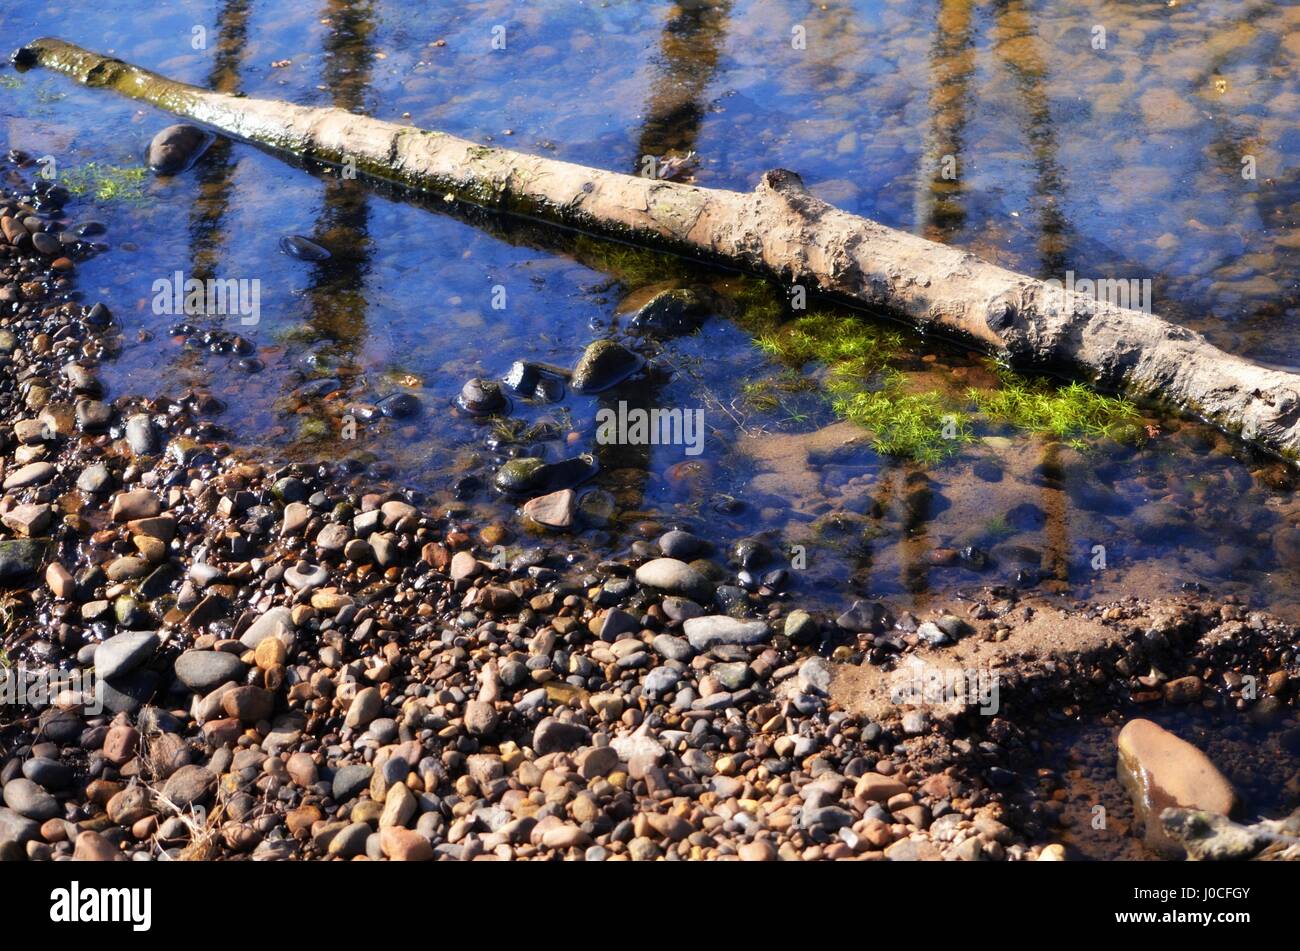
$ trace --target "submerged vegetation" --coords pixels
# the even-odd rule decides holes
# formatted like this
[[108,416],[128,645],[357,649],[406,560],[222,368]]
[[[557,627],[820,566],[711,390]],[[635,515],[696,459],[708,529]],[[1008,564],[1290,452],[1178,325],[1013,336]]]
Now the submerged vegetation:
[[1141,419],[1134,405],[1127,400],[1098,393],[1077,381],[1064,386],[1054,386],[1042,380],[1028,380],[1004,370],[999,372],[999,387],[995,390],[967,389],[968,398],[988,420],[1002,422],[1022,431],[1045,433],[1067,441],[1078,448],[1088,439],[1131,439],[1141,427]]
[[[1077,382],[1059,386],[996,368],[997,388],[967,388],[961,395],[939,390],[910,390],[905,374],[889,366],[906,344],[901,332],[876,326],[853,316],[818,312],[794,319],[783,326],[756,335],[758,348],[794,369],[815,362],[826,369],[823,384],[836,414],[871,431],[877,452],[931,463],[942,460],[975,438],[971,429],[977,418],[1028,433],[1047,434],[1081,448],[1088,440],[1132,438],[1140,429],[1141,419],[1132,402],[1100,394]],[[789,390],[790,383],[773,381],[770,388]]]
[[61,181],[72,195],[88,197],[100,202],[125,201],[133,202],[143,200],[145,183],[147,179],[147,169],[143,166],[120,166],[91,162],[63,174]]

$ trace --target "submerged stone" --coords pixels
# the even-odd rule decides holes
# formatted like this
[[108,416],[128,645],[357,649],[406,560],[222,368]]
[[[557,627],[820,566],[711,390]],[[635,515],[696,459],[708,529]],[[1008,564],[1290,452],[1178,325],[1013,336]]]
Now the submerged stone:
[[196,126],[187,124],[175,124],[160,131],[150,143],[147,160],[151,169],[160,175],[170,176],[189,170],[215,139],[214,135]]
[[509,460],[500,467],[493,482],[499,491],[512,495],[537,494],[572,487],[594,475],[598,468],[593,456],[586,454],[552,463],[548,463],[534,457],[523,457]]
[[498,384],[494,381],[475,377],[466,382],[456,400],[458,406],[472,415],[488,415],[499,412],[507,406],[507,401]]
[[323,247],[300,235],[288,235],[282,237],[279,243],[280,250],[284,253],[299,260],[310,262],[319,262],[330,259],[331,255],[329,251]]
[[698,329],[707,313],[707,307],[703,298],[698,292],[688,288],[664,290],[657,294],[634,314],[628,325],[630,331],[640,336],[660,337],[687,334]]
[[595,341],[587,347],[575,368],[572,377],[572,386],[575,392],[585,394],[596,393],[617,385],[641,369],[645,362],[643,358],[614,341],[605,339]]

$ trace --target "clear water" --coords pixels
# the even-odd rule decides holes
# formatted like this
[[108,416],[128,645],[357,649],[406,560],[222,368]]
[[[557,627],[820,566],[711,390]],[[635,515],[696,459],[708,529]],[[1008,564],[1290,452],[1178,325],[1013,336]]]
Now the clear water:
[[[523,223],[450,215],[444,206],[287,163],[244,143],[220,143],[188,174],[147,181],[139,200],[82,200],[76,215],[105,221],[112,250],[80,268],[85,297],[106,302],[125,328],[121,355],[105,369],[112,394],[205,391],[222,399],[231,440],[283,458],[359,458],[372,480],[389,477],[421,487],[433,502],[510,523],[513,508],[489,489],[455,489],[467,473],[487,482],[499,457],[484,443],[492,428],[452,413],[450,400],[471,375],[499,376],[518,358],[570,365],[590,340],[611,331],[624,298],[686,281],[714,289],[722,303],[701,332],[648,351],[662,369],[652,384],[544,406],[515,402],[514,419],[552,422],[559,438],[521,448],[554,456],[587,449],[602,457],[595,487],[614,495],[614,521],[574,540],[600,559],[665,526],[678,524],[720,541],[763,532],[777,548],[804,544],[809,566],[795,578],[802,597],[834,606],[868,594],[921,610],[964,587],[1000,580],[1084,594],[1156,594],[1194,583],[1287,613],[1300,604],[1300,516],[1289,471],[1192,422],[1149,417],[1159,436],[1137,446],[1094,443],[1081,452],[1034,436],[981,426],[979,443],[930,468],[860,448],[827,450],[831,412],[815,394],[792,393],[776,407],[751,405],[744,387],[782,369],[752,345],[754,282]],[[1300,257],[1300,7],[1290,3],[1110,2],[1089,9],[1065,0],[673,3],[630,2],[310,3],[286,0],[60,3],[35,1],[0,8],[0,31],[9,45],[53,34],[196,84],[308,104],[328,104],[585,164],[636,172],[642,156],[697,152],[699,184],[748,190],[767,167],[790,167],[833,203],[1037,275],[1151,278],[1157,311],[1205,332],[1220,346],[1282,367],[1300,368],[1297,262]],[[0,119],[8,147],[54,155],[66,174],[92,163],[134,167],[168,115],[41,71],[20,74],[0,69]],[[259,279],[261,322],[214,324],[248,338],[265,368],[257,373],[168,333],[179,319],[153,312],[154,282],[180,270],[188,276]],[[636,450],[595,445],[594,414],[622,397],[642,406],[706,409],[705,453],[692,459],[678,445]],[[912,338],[894,363],[914,389],[947,389],[989,376],[980,362],[940,341]],[[424,409],[414,420],[361,423],[350,440],[338,428],[344,406],[402,391],[419,395]],[[333,251],[329,262],[306,264],[278,252],[282,235],[305,234]],[[341,381],[330,400],[294,392],[316,377]],[[983,568],[945,556],[970,545],[989,555]],[[957,183],[939,174],[945,155],[956,159]],[[494,27],[505,27],[506,49],[493,50]],[[1106,28],[1106,49],[1092,48],[1096,25]],[[1243,157],[1253,156],[1257,177],[1242,178]],[[1106,569],[1094,569],[1096,545],[1106,548]]]

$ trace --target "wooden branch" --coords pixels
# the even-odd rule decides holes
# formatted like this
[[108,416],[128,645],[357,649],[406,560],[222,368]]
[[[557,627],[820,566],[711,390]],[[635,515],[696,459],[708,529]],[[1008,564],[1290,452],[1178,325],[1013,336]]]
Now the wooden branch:
[[778,169],[765,173],[754,192],[744,193],[631,176],[477,144],[442,132],[422,130],[330,108],[304,107],[277,101],[233,96],[191,86],[51,37],[34,41],[14,54],[19,68],[38,65],[64,72],[87,86],[110,89],[234,136],[302,157],[355,166],[361,172],[448,197],[653,248],[703,258],[804,286],[809,290],[889,312],[919,327],[957,333],[1016,367],[1066,367],[1104,385],[1165,402],[1292,459],[1300,457],[1300,375],[1269,369],[1219,350],[1199,334],[1152,315],[1079,296],[1056,293],[1042,281],[983,262],[972,255],[837,209],[809,194],[796,174]]

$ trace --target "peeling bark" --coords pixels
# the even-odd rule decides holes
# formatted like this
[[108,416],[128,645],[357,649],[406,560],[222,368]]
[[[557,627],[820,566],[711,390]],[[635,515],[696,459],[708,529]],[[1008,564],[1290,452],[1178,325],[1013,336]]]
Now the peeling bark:
[[1269,369],[1219,350],[1199,334],[1149,314],[1075,296],[1065,300],[1039,280],[983,262],[972,255],[834,208],[807,192],[797,174],[779,169],[767,172],[753,192],[744,193],[631,176],[476,144],[442,132],[422,130],[330,108],[304,107],[278,101],[238,97],[190,86],[51,37],[32,42],[14,54],[19,67],[41,66],[64,72],[87,86],[109,89],[237,137],[300,156],[338,164],[351,161],[364,173],[448,197],[649,247],[703,258],[802,285],[813,291],[890,312],[921,328],[956,333],[1017,367],[1067,367],[1104,385],[1165,402],[1292,459],[1300,457],[1300,375]]

